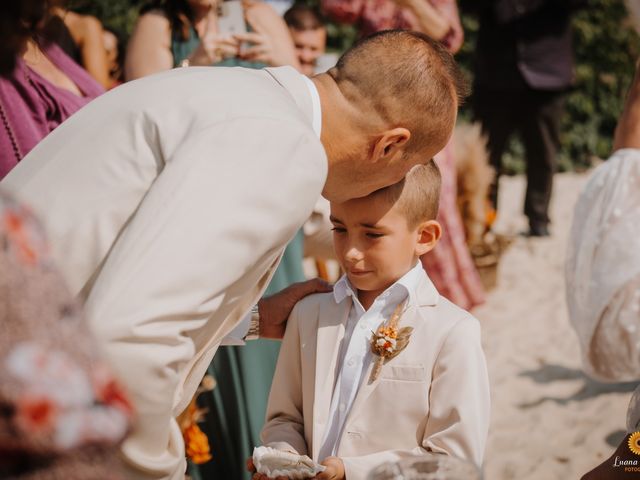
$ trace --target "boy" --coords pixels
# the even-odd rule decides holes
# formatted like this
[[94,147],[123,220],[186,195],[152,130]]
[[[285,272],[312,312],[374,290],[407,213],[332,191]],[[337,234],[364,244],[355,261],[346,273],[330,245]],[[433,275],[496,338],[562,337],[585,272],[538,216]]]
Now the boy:
[[331,205],[335,252],[345,274],[336,284],[333,292],[309,296],[298,303],[291,314],[282,346],[267,408],[267,422],[262,432],[262,441],[268,446],[310,456],[328,468],[316,478],[359,480],[380,463],[430,451],[461,457],[481,465],[489,424],[489,389],[486,365],[481,346],[479,324],[476,319],[439,295],[422,268],[419,257],[434,248],[441,234],[441,227],[435,220],[440,190],[440,174],[433,159],[428,164],[414,167],[403,181],[365,197]]

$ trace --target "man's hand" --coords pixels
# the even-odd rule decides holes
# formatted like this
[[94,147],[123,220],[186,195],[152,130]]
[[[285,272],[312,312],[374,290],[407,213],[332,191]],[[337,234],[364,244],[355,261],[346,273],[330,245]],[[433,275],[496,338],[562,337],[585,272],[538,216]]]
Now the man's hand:
[[281,339],[284,335],[287,320],[293,308],[298,301],[310,294],[327,292],[331,291],[331,286],[326,282],[320,279],[314,279],[308,281],[293,284],[281,291],[269,297],[261,299],[258,303],[258,310],[260,318],[260,330],[259,335],[262,338],[275,339]]
[[320,464],[325,466],[326,470],[313,478],[316,480],[345,480],[345,472],[344,465],[341,459],[337,457],[328,457]]

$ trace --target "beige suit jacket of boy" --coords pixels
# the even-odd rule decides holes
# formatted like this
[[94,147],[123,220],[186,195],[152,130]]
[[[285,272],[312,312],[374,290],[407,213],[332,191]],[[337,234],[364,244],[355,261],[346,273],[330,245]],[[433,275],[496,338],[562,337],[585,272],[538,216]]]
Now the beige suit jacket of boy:
[[[481,465],[488,432],[490,403],[486,364],[480,341],[480,327],[476,319],[439,295],[426,274],[417,288],[418,305],[411,305],[401,319],[399,326],[410,326],[414,328],[409,344],[404,351],[384,365],[378,379],[368,384],[372,365],[366,372],[345,424],[337,455],[344,461],[347,480],[364,480],[370,470],[380,463],[430,451],[459,456]],[[350,297],[337,304],[332,293],[311,295],[298,303],[291,314],[281,349],[267,409],[267,422],[262,432],[262,442],[273,447],[309,455],[317,462],[319,450],[328,426],[331,399],[339,368],[337,360],[351,303]]]
[[36,210],[52,242],[53,255],[71,287],[83,299],[90,324],[111,363],[131,392],[138,417],[135,430],[122,447],[129,470],[127,478],[182,479],[185,471],[184,446],[179,427],[173,419],[188,403],[221,341],[259,298],[277,265],[283,249],[310,214],[324,184],[328,168],[324,150],[312,126],[314,107],[306,79],[290,67],[262,70],[202,67],[177,69],[124,84],[91,102],[44,139],[0,184]]

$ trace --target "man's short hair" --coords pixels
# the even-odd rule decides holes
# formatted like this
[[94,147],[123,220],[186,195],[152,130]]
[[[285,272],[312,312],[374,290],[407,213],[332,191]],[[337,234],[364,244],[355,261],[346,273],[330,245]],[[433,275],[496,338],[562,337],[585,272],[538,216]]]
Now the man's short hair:
[[[406,149],[410,152],[421,152],[427,146],[443,148],[452,132],[458,107],[468,90],[467,83],[451,54],[438,42],[421,33],[401,30],[387,30],[365,37],[344,53],[331,73],[342,93],[347,99],[359,102],[368,102],[388,125],[408,128],[412,134]],[[424,152],[429,156],[435,155],[437,151]]]
[[317,30],[318,29],[325,28],[325,23],[318,10],[298,3],[286,11],[284,15],[284,19],[287,25],[294,30],[299,31]]
[[436,162],[432,159],[427,163],[414,166],[400,182],[381,189],[370,195],[382,195],[386,202],[392,205],[396,204],[405,217],[409,228],[414,228],[422,222],[435,219],[438,212],[441,187],[441,174]]

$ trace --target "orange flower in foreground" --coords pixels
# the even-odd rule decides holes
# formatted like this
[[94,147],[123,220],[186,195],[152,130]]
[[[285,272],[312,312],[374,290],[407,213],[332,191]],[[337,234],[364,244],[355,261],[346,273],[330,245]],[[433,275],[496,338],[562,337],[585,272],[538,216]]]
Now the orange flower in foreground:
[[18,248],[23,260],[28,264],[32,265],[36,263],[37,259],[37,254],[30,244],[27,233],[24,227],[24,223],[22,217],[11,211],[7,211],[4,220],[6,230],[15,243]]
[[115,379],[111,379],[108,383],[107,382],[99,392],[99,399],[105,404],[122,410],[127,416],[131,416],[133,412],[133,408],[126,394],[119,384]]
[[194,423],[187,427],[183,433],[186,446],[186,452],[189,459],[196,464],[204,464],[212,459],[208,440],[206,436],[202,431],[197,424]]
[[16,413],[16,422],[20,428],[27,432],[38,432],[51,430],[55,424],[58,412],[56,406],[51,399],[44,397],[33,397],[27,396],[19,400]]

